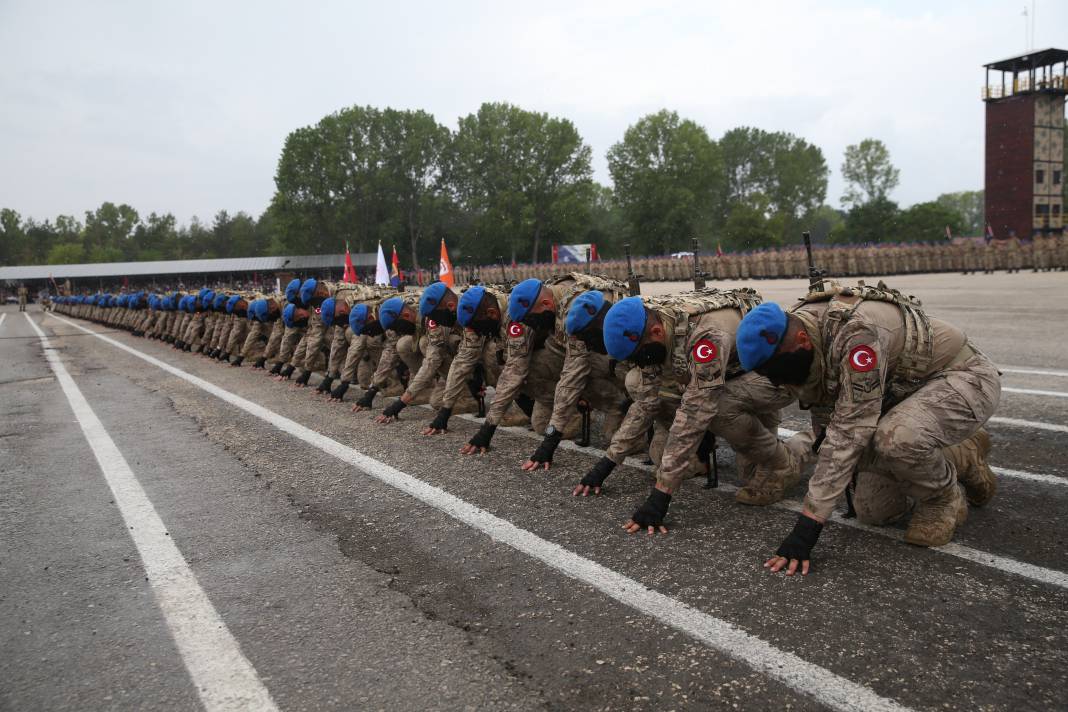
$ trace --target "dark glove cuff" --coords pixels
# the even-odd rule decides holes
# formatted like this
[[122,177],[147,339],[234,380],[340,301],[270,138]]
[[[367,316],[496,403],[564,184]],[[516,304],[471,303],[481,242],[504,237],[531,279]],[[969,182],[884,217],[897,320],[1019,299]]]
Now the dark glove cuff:
[[330,376],[326,376],[322,381],[317,388],[317,392],[324,393],[329,391],[332,385],[334,379]]
[[383,415],[390,417],[396,417],[407,405],[402,399],[398,398],[383,409]]
[[338,399],[342,399],[347,391],[350,383],[343,381],[330,392],[331,397]]
[[811,551],[816,544],[822,530],[823,524],[801,513],[792,531],[782,543],[776,552],[777,555],[788,559],[809,560],[811,555]]
[[379,389],[373,386],[368,389],[357,403],[362,407],[369,407],[372,405],[373,401]]
[[440,408],[435,417],[430,423],[429,427],[434,429],[443,430],[447,429],[448,422],[452,413],[452,409],[445,407]]
[[483,424],[475,435],[470,439],[469,444],[479,448],[483,447],[488,448],[497,427],[496,425],[487,424]]
[[531,457],[531,461],[541,463],[552,462],[554,453],[562,439],[562,433],[559,431],[555,431],[551,434],[546,434],[540,444]]
[[612,459],[606,456],[601,458],[588,473],[584,476],[580,482],[581,485],[595,487],[600,487],[617,465]]
[[647,499],[635,512],[631,517],[634,522],[642,526],[658,526],[662,525],[666,517],[671,499],[671,495],[654,487]]

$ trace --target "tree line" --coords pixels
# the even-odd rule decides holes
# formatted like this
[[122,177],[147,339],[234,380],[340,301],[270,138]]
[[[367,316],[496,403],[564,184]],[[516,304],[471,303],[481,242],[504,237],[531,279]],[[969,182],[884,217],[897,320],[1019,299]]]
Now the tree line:
[[341,251],[346,242],[357,252],[373,251],[377,243],[396,245],[406,267],[433,267],[440,239],[446,239],[455,261],[548,261],[551,243],[596,243],[602,256],[621,256],[624,241],[638,254],[654,255],[689,249],[691,237],[700,237],[707,249],[746,250],[797,243],[803,230],[810,230],[816,242],[863,243],[941,240],[948,226],[954,234],[979,235],[984,231],[982,191],[952,193],[902,209],[889,198],[900,178],[885,144],[871,137],[847,148],[840,168],[846,187],[839,210],[827,204],[829,166],[821,149],[793,134],[739,126],[714,139],[702,126],[667,109],[642,117],[606,152],[611,187],[593,180],[592,150],[570,120],[502,103],[485,103],[450,130],[425,111],[353,106],[288,134],[277,165],[274,197],[260,217],[219,212],[208,225],[195,218],[187,225],[178,225],[172,214],[140,216],[130,205],[105,203],[80,219],[69,215],[43,221],[24,219],[10,208],[0,211],[0,262],[29,264],[326,253]]

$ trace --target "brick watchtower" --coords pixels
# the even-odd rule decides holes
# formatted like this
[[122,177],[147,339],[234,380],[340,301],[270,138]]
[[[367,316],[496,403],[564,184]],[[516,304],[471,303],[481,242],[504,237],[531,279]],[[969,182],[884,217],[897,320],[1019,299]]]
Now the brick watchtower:
[[[1065,222],[1063,198],[1065,98],[1068,93],[1068,51],[1051,48],[987,64],[983,99],[986,104],[985,218],[995,237],[1001,239],[1014,235],[1022,239],[1037,234],[1063,234]],[[991,70],[1000,73],[1000,83],[991,84]]]

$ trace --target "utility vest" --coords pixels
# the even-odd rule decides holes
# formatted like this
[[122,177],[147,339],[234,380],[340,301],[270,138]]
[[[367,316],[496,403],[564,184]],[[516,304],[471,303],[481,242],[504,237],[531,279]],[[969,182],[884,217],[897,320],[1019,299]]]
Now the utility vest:
[[828,308],[822,317],[821,330],[824,340],[825,381],[828,392],[837,393],[840,380],[840,363],[832,359],[831,350],[834,342],[843,327],[855,313],[858,306],[865,301],[880,301],[896,305],[902,314],[905,330],[904,346],[896,368],[887,383],[888,395],[898,402],[920,388],[929,371],[933,358],[933,329],[919,299],[890,288],[881,279],[875,287],[865,285],[862,279],[856,286],[844,287],[835,281],[824,280],[800,300],[800,304],[828,302]]
[[606,299],[614,304],[629,295],[629,286],[624,282],[602,275],[575,272],[563,275],[556,275],[545,280],[544,285],[549,286],[573,279],[573,283],[561,300],[556,316],[556,334],[566,334],[565,325],[567,314],[572,302],[580,295],[588,291],[600,291],[605,293]]
[[[667,296],[643,298],[645,305],[649,308],[667,315],[673,321],[673,342],[671,354],[672,370],[677,374],[686,373],[689,367],[690,351],[688,343],[692,327],[692,320],[705,314],[723,309],[736,309],[743,316],[762,302],[762,297],[754,290],[750,288],[723,290],[712,288],[700,289]],[[727,366],[725,378],[730,379],[744,373],[735,355]]]

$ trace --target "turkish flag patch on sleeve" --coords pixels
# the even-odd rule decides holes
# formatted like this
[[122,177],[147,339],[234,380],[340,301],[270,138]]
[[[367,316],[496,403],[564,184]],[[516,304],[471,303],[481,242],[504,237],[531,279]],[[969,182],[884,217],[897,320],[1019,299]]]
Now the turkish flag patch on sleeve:
[[521,337],[524,333],[524,327],[521,323],[517,322],[511,322],[508,327],[507,332],[510,338],[517,338]]
[[853,370],[857,372],[864,373],[874,370],[877,366],[877,357],[874,349],[870,346],[862,344],[854,347],[850,352],[849,357],[850,365]]
[[692,351],[693,358],[696,363],[702,364],[706,364],[716,359],[718,352],[716,345],[711,341],[707,339],[700,339],[695,344]]
[[437,327],[437,322],[432,319],[428,318],[426,322],[427,326],[429,329],[433,329]]

